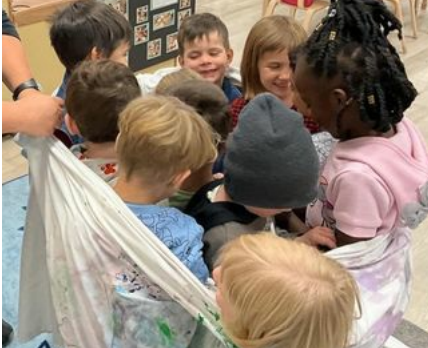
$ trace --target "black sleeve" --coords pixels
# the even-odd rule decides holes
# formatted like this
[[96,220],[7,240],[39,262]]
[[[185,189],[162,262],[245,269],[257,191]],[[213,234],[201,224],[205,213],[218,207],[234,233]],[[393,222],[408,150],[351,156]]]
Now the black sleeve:
[[14,25],[10,20],[6,12],[2,8],[2,35],[7,35],[15,37],[19,39],[19,36]]

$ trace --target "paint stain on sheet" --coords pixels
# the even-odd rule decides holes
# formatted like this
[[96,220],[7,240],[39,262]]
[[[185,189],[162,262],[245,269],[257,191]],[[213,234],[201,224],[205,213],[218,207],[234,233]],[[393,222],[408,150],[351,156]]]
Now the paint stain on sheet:
[[166,321],[162,319],[158,319],[157,321],[157,325],[162,338],[163,344],[166,346],[172,346],[174,339],[175,334],[174,333],[171,329],[169,325]]

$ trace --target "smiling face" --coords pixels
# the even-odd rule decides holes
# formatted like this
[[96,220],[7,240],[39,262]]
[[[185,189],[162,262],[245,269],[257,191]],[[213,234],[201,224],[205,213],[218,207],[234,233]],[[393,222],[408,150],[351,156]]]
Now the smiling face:
[[258,62],[258,67],[260,82],[267,91],[273,94],[284,102],[287,106],[292,106],[293,102],[293,94],[290,86],[292,72],[289,63],[288,52],[286,49],[281,51],[268,51],[261,56]]
[[186,42],[184,45],[183,55],[179,57],[180,65],[195,71],[201,75],[204,79],[221,86],[227,69],[232,61],[233,55],[233,50],[225,48],[222,38],[217,32],[211,32],[208,36],[204,36],[201,38],[197,38],[192,42]]

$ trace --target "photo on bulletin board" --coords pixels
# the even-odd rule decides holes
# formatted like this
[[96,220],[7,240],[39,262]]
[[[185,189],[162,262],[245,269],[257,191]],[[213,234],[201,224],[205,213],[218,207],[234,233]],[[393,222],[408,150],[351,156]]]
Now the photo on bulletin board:
[[157,14],[153,16],[153,29],[154,31],[169,27],[175,24],[175,10],[172,9],[167,11]]
[[177,38],[178,32],[177,32],[167,35],[166,40],[166,53],[174,52],[174,51],[178,50],[178,43]]
[[156,58],[160,56],[161,55],[162,47],[162,43],[160,38],[158,39],[153,40],[149,42],[148,41],[147,50],[147,58],[148,60]]
[[179,9],[182,9],[187,8],[191,6],[191,0],[180,0],[179,3]]
[[136,23],[138,24],[149,21],[148,20],[148,13],[149,15],[148,5],[145,6],[137,7],[136,12]]
[[177,57],[178,53],[177,34],[179,27],[183,20],[195,12],[196,0],[101,0],[122,12],[126,14],[133,31],[132,46],[129,52],[129,66],[134,71],[138,71],[155,65]]
[[134,45],[139,45],[148,41],[149,41],[149,24],[147,23],[140,25],[134,27]]
[[154,10],[166,7],[178,3],[178,0],[151,0],[151,10]]
[[178,28],[180,28],[181,24],[185,18],[189,17],[192,13],[191,9],[185,9],[187,10],[179,11],[178,14]]
[[121,13],[128,19],[129,19],[128,13],[129,5],[128,0],[104,0],[105,3],[110,6],[117,10],[117,11]]

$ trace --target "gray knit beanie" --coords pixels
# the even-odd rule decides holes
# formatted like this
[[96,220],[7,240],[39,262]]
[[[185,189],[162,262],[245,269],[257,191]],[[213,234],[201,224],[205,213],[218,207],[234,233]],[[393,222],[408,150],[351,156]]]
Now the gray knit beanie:
[[302,116],[287,107],[276,97],[268,93],[263,93],[251,100],[243,110],[240,116],[238,125],[228,141],[225,162],[225,187],[226,191],[233,201],[239,204],[261,208],[276,209],[304,207],[316,197],[319,174],[319,161],[310,134],[304,125]]

